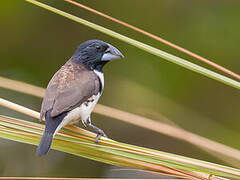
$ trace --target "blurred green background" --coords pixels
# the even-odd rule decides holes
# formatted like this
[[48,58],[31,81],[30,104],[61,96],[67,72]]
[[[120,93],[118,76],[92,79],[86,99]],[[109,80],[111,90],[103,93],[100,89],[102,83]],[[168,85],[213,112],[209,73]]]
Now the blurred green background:
[[[167,117],[171,122],[187,130],[236,148],[240,149],[240,126],[239,117],[240,91],[197,74],[140,50],[134,47],[60,16],[52,13],[21,0],[1,1],[0,12],[1,27],[0,32],[1,36],[0,51],[0,76],[6,77],[45,87],[52,76],[71,56],[79,44],[90,39],[98,39],[106,41],[120,49],[126,58],[121,61],[116,61],[104,67],[105,77],[105,91],[99,103],[161,121],[163,116]],[[213,0],[209,1],[195,0],[150,0],[146,1],[132,0],[111,1],[107,0],[86,0],[81,2],[105,13],[137,26],[201,55],[240,74],[239,30],[240,26],[240,2],[235,0]],[[124,177],[124,171],[111,171],[112,166],[52,150],[46,157],[40,158],[35,155],[35,146],[28,145],[0,139],[0,176],[45,176],[68,177]],[[104,130],[108,136],[115,140],[156,149],[222,164],[226,163],[187,143],[147,130],[124,123],[117,120],[93,114],[92,122]],[[49,0],[44,2],[63,10],[163,50],[196,63],[201,64],[192,58],[164,45],[112,22],[74,6],[59,0]],[[7,99],[40,112],[41,99],[0,88],[0,97]],[[37,122],[36,120],[4,108],[0,107],[0,114],[8,115]],[[133,177],[137,176],[133,173]]]

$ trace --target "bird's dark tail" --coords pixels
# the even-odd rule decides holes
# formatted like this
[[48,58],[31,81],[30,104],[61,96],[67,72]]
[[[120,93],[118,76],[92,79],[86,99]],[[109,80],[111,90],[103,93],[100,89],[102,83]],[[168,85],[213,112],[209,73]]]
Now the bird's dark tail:
[[41,156],[47,154],[50,149],[52,142],[53,136],[57,128],[62,121],[63,119],[66,115],[66,113],[63,113],[53,118],[50,116],[51,110],[47,112],[45,117],[46,121],[45,130],[42,137],[39,145],[36,151],[38,156]]
[[41,156],[47,154],[50,149],[51,143],[52,145],[53,133],[46,133],[45,131],[41,139],[40,144],[39,144],[37,149],[36,151],[38,156]]

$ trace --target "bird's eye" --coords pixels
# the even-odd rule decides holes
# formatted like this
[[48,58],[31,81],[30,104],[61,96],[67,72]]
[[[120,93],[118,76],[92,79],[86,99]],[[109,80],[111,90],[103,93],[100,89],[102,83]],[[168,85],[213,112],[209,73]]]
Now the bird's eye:
[[99,50],[102,48],[100,46],[96,46],[96,49]]

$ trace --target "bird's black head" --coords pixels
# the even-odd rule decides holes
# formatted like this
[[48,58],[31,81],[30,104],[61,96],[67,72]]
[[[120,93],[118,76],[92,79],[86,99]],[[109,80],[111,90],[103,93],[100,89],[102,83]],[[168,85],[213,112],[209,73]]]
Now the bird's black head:
[[89,40],[78,46],[78,47],[71,59],[77,63],[81,63],[84,64],[91,69],[95,69],[99,71],[102,71],[103,66],[108,62],[115,59],[121,59],[124,57],[118,49],[111,45],[102,41],[98,40]]

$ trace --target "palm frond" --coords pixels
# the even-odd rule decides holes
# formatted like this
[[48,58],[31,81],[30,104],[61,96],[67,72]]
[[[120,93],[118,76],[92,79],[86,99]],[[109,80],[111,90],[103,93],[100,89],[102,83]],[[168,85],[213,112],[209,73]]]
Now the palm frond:
[[[208,179],[212,175],[229,177],[230,178],[240,178],[240,170],[229,167],[194,159],[155,150],[114,141],[106,138],[101,138],[99,144],[95,144],[94,141],[95,135],[79,128],[68,125],[67,129],[64,129],[59,132],[54,139],[52,146],[53,149],[79,156],[102,162],[109,164],[126,167],[140,168],[160,173],[182,178],[203,179]],[[0,115],[0,137],[11,140],[28,144],[37,145],[39,142],[44,129],[44,125]]]

